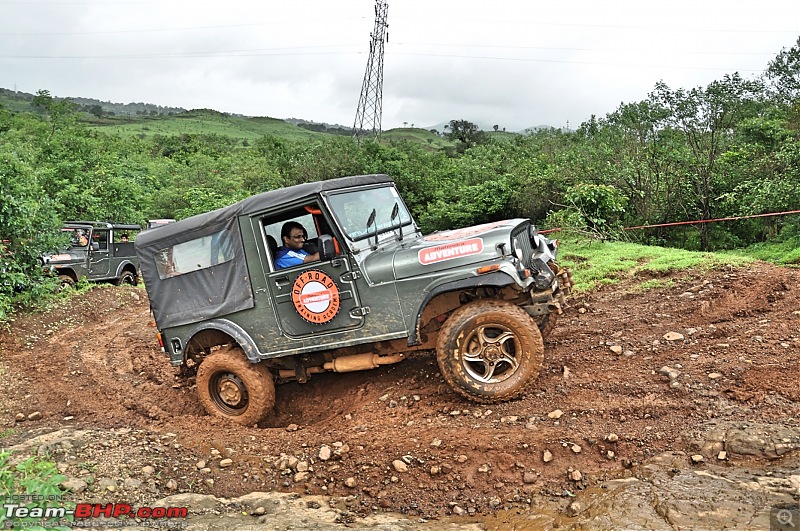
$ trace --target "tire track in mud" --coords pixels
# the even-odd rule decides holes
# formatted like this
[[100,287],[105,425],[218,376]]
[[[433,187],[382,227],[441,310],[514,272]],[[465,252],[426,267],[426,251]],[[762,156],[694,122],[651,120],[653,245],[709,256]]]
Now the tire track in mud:
[[[95,288],[87,294],[87,310],[78,318],[57,322],[33,348],[20,350],[14,361],[23,362],[24,355],[32,350],[36,352],[34,364],[40,379],[50,380],[44,400],[54,405],[59,413],[76,421],[90,421],[99,425],[118,426],[177,417],[187,410],[198,414],[202,413],[192,397],[187,398],[185,390],[173,388],[174,371],[156,343],[154,328],[148,328],[149,308],[146,299],[134,288],[114,288],[105,286]],[[115,290],[108,307],[108,293],[104,290]]]

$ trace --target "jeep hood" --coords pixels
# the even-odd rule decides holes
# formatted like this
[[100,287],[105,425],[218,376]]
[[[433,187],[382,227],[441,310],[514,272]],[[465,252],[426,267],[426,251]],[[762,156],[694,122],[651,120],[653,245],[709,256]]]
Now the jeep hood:
[[369,280],[376,283],[392,281],[429,274],[470,264],[478,264],[495,259],[510,252],[510,234],[513,229],[523,223],[530,223],[525,219],[511,219],[470,227],[433,233],[423,237],[405,241],[402,244],[381,249],[369,255],[364,262],[364,269]]
[[78,251],[69,250],[53,253],[47,253],[42,255],[41,259],[44,264],[69,263],[77,261],[81,261],[85,258],[86,252],[84,248]]

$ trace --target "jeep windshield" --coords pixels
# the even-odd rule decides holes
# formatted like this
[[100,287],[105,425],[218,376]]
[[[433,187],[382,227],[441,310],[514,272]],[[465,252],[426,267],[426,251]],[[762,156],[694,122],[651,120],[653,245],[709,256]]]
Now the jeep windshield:
[[89,242],[89,233],[90,231],[88,227],[63,227],[61,230],[62,235],[69,235],[69,243],[62,246],[62,250],[65,251],[71,248],[84,248],[88,246]]
[[[331,209],[340,225],[349,239],[353,241],[357,241],[396,230],[403,226],[413,225],[413,221],[404,203],[395,188],[391,186],[330,194],[328,198]],[[373,224],[368,225],[369,218],[374,209],[376,215]],[[392,214],[395,208],[399,208],[397,214],[393,219]]]

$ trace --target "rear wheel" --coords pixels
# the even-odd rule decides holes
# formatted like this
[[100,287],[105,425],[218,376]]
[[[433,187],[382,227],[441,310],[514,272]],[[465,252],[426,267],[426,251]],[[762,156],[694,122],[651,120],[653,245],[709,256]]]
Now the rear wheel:
[[254,425],[264,418],[275,405],[275,389],[272,375],[266,365],[259,363],[249,363],[240,347],[226,347],[211,354],[203,360],[197,370],[197,386],[200,402],[209,414],[221,417],[242,425]]
[[509,302],[489,300],[479,300],[457,309],[447,320],[439,334],[437,345],[437,359],[441,373],[450,386],[458,393],[477,402],[494,402],[515,398],[522,394],[528,385],[537,377],[543,361],[543,346],[541,334],[533,319],[522,309]]
[[116,285],[129,285],[133,286],[136,285],[136,276],[132,272],[125,270],[116,281]]

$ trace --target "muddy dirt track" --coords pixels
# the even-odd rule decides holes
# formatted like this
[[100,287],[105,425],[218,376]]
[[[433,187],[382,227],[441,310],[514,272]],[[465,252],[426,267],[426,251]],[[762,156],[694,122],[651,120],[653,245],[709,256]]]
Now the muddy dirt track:
[[[6,445],[61,427],[113,429],[128,428],[149,435],[151,443],[134,445],[111,463],[91,463],[93,473],[137,476],[146,464],[165,470],[151,497],[185,491],[227,497],[266,490],[359,497],[355,513],[389,510],[420,516],[451,515],[455,507],[483,514],[539,496],[559,496],[588,487],[667,449],[693,452],[681,434],[710,419],[798,423],[800,411],[800,271],[760,263],[744,269],[669,274],[659,278],[663,287],[642,291],[639,286],[650,277],[627,278],[586,295],[574,297],[545,346],[545,361],[539,378],[521,400],[489,406],[470,403],[450,390],[439,375],[433,353],[418,354],[399,364],[359,373],[314,375],[309,383],[279,385],[275,415],[257,427],[241,427],[209,416],[200,408],[193,382],[180,380],[157,346],[145,291],[140,288],[102,286],[77,296],[56,310],[18,318],[0,337],[0,355],[4,393],[0,423]],[[17,421],[37,411],[41,419]]]

